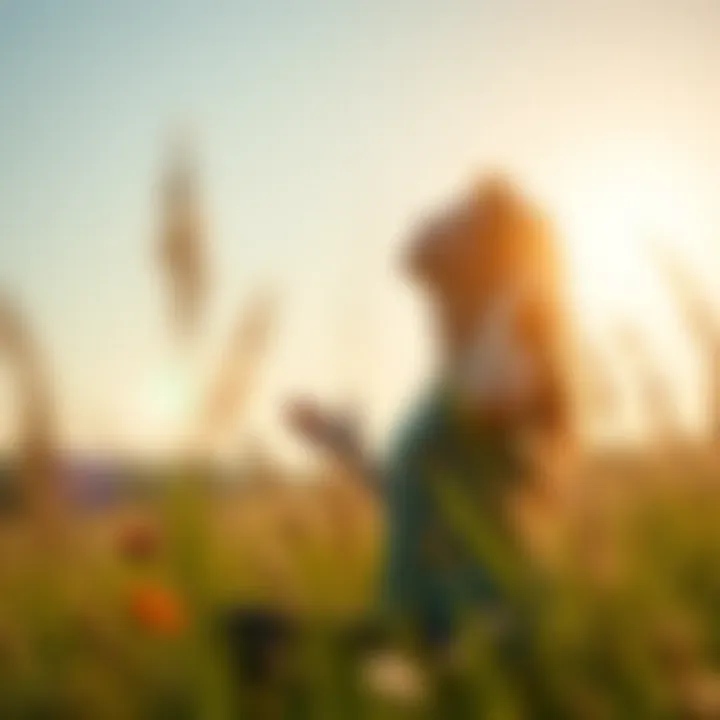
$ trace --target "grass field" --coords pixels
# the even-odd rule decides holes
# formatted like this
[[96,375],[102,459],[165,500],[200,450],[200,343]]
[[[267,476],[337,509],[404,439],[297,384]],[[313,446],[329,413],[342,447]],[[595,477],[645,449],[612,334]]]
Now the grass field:
[[[207,479],[180,473],[165,491],[141,502],[128,501],[92,512],[66,511],[53,527],[39,526],[32,514],[6,518],[0,528],[0,695],[1,717],[172,717],[209,718],[299,716],[316,718],[399,716],[435,717],[448,680],[442,667],[427,665],[423,700],[407,707],[364,688],[362,660],[347,649],[347,630],[372,607],[382,535],[382,515],[370,498],[347,481],[331,475],[310,483],[259,480],[242,490],[210,491]],[[533,639],[502,666],[486,633],[469,621],[461,638],[465,661],[453,676],[454,703],[466,702],[467,717],[717,717],[720,710],[720,627],[715,610],[720,599],[720,509],[716,455],[708,449],[690,447],[655,456],[602,457],[587,463],[582,479],[593,507],[609,509],[602,524],[591,525],[587,517],[567,548],[575,559],[553,575],[543,598],[522,599]],[[223,619],[236,608],[259,605],[283,609],[299,621],[301,636],[269,687],[244,682],[232,660],[233,640]]]

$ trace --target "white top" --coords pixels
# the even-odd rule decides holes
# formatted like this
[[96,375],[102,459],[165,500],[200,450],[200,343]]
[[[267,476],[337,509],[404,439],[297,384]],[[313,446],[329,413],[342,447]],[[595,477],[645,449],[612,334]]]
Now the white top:
[[458,379],[460,390],[476,403],[492,405],[505,402],[521,400],[531,394],[537,380],[537,368],[529,350],[523,343],[518,332],[518,316],[522,302],[526,301],[525,288],[516,286],[499,293],[479,320],[475,339],[458,368]]

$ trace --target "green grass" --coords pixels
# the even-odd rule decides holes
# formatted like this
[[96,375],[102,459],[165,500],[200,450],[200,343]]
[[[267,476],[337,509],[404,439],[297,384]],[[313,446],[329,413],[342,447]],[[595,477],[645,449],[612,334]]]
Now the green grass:
[[[523,718],[547,717],[648,718],[686,717],[704,711],[711,718],[720,692],[720,617],[720,496],[712,484],[688,482],[679,463],[674,476],[654,485],[646,466],[613,467],[612,486],[621,489],[623,512],[613,514],[612,538],[622,538],[613,581],[599,583],[591,554],[574,553],[583,560],[554,573],[541,596],[522,602],[528,629],[514,649],[500,653],[488,633],[469,621],[461,637],[463,662],[456,671],[417,655],[427,674],[427,699],[419,708],[404,708],[372,695],[361,685],[360,660],[346,651],[341,630],[370,610],[382,537],[376,511],[354,498],[339,523],[337,499],[313,488],[276,489],[222,499],[210,497],[200,478],[178,478],[151,511],[162,527],[163,542],[155,556],[141,561],[125,558],[116,545],[127,515],[117,511],[95,520],[73,522],[71,539],[62,549],[38,542],[31,523],[7,519],[0,540],[0,718],[170,718],[300,717],[319,718],[446,717],[450,707],[454,717]],[[218,619],[227,607],[253,601],[285,608],[302,620],[302,640],[286,660],[286,670],[270,690],[242,686],[229,660],[227,642]],[[150,582],[169,588],[187,616],[187,624],[176,632],[162,633],[142,624],[130,611],[129,598],[135,588]],[[696,461],[696,475],[712,479],[715,466],[710,458]]]

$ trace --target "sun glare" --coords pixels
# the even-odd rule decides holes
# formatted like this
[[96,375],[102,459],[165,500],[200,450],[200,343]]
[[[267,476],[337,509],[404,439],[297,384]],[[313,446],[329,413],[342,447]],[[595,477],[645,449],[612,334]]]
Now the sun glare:
[[688,230],[688,211],[683,205],[683,198],[670,184],[651,174],[620,172],[610,182],[596,181],[569,199],[565,215],[565,232],[575,301],[583,321],[593,324],[621,321],[629,321],[656,332],[667,322],[667,292],[653,259],[651,243],[660,238],[676,247]]
[[[693,422],[695,410],[692,400],[699,390],[691,380],[697,376],[697,355],[677,307],[675,296],[656,260],[656,242],[670,249],[679,262],[693,266],[691,249],[686,242],[697,232],[691,197],[681,188],[675,187],[670,174],[626,170],[622,172],[606,173],[588,177],[587,184],[567,194],[561,217],[567,249],[573,307],[579,329],[614,355],[624,373],[622,351],[614,347],[619,332],[629,327],[642,336],[655,370],[666,376],[673,386],[683,424]],[[635,377],[626,385],[633,388],[637,382]],[[628,429],[623,427],[620,432],[628,434]],[[629,391],[626,401],[632,404]]]
[[179,363],[168,363],[149,372],[138,384],[136,392],[129,398],[130,406],[125,414],[128,419],[126,435],[132,447],[139,448],[143,453],[150,454],[162,453],[174,449],[183,437],[183,433],[187,430],[194,397],[194,385],[190,373]]

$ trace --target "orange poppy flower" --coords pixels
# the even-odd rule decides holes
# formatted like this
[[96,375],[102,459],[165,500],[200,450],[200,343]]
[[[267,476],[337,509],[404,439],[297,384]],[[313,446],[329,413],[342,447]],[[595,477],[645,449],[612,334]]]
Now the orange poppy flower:
[[178,595],[171,589],[158,584],[145,584],[135,588],[132,592],[130,599],[130,614],[139,625],[154,634],[169,637],[176,636],[182,633],[187,626],[188,620],[186,608]]

